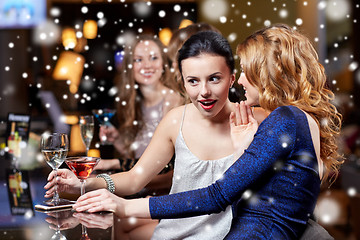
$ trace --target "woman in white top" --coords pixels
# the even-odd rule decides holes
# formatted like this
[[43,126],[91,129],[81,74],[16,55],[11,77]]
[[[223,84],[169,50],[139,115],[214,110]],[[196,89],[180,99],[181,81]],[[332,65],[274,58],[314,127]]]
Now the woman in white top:
[[[231,141],[229,120],[231,112],[235,112],[236,104],[229,101],[228,96],[229,89],[235,81],[234,66],[234,61],[230,46],[226,39],[218,33],[212,32],[200,32],[188,39],[179,52],[178,63],[187,94],[191,100],[190,104],[173,109],[164,117],[157,128],[149,145],[136,165],[129,172],[110,175],[115,185],[115,195],[124,196],[138,192],[149,181],[161,171],[175,153],[176,157],[172,193],[206,186],[220,178],[222,174],[233,162],[233,156],[234,148]],[[155,231],[153,239],[223,239],[229,230],[231,223],[231,208],[220,215],[214,215],[203,216],[198,219],[193,218],[185,222],[176,219],[176,229],[169,229],[171,224],[163,224],[161,219],[159,227]],[[57,182],[60,190],[70,192],[79,192],[80,182],[69,170],[58,170],[59,178]],[[102,179],[91,178],[87,180],[86,187],[87,191],[107,187],[107,182]],[[254,111],[256,117],[260,123],[267,115],[263,110],[259,109]],[[104,207],[109,199],[99,194],[97,204]],[[49,176],[50,182],[44,187],[48,189],[54,185],[53,174]],[[50,189],[45,196],[50,197],[54,190]],[[186,231],[180,231],[183,227]],[[186,180],[192,178],[190,182]]]

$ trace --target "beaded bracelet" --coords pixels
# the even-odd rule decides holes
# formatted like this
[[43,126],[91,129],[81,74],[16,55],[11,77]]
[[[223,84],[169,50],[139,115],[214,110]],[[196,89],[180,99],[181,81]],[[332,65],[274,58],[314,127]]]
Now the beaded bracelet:
[[107,186],[107,190],[111,193],[114,193],[115,191],[115,186],[114,182],[110,176],[111,175],[105,174],[99,174],[95,177],[98,178],[103,178],[105,181]]

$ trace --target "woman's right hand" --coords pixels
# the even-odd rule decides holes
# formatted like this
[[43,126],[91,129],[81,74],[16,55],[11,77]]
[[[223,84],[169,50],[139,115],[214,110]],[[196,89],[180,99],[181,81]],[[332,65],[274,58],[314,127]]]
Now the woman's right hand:
[[45,198],[49,198],[52,197],[55,191],[55,181],[57,184],[57,189],[59,193],[64,192],[74,194],[80,194],[80,181],[73,172],[68,169],[58,169],[57,172],[57,177],[55,180],[55,172],[53,171],[49,174],[48,179],[48,183],[43,187],[47,190],[45,194]]
[[247,106],[243,101],[235,104],[235,114],[233,111],[230,115],[230,121],[231,137],[234,149],[235,149],[234,158],[236,160],[241,156],[245,149],[249,146],[252,141],[257,130],[259,125],[257,121],[254,117],[252,112],[250,106]]
[[119,137],[119,133],[117,129],[115,127],[111,126],[100,126],[99,135],[100,140],[103,142],[105,142],[114,143],[117,138]]

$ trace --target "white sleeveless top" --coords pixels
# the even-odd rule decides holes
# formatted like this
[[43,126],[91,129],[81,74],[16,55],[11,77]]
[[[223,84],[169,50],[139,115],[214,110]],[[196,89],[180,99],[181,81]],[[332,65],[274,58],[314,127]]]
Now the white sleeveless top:
[[[173,180],[172,186],[170,194],[206,187],[210,185],[220,178],[225,171],[230,167],[233,162],[233,155],[228,156],[217,160],[202,160],[196,157],[189,149],[186,144],[181,131],[185,114],[186,106],[185,104],[180,130],[175,145],[175,152],[176,156],[175,160]],[[212,239],[217,240],[222,239],[226,236],[230,229],[232,217],[232,213],[231,206],[228,206],[226,211],[216,214],[206,215],[194,217],[178,219],[162,219],[156,228],[152,237],[153,240],[188,239],[186,240]]]

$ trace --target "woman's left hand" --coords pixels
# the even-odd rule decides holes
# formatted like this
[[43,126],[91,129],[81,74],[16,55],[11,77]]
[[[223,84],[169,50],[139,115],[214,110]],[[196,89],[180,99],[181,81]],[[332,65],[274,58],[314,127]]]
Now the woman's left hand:
[[112,212],[119,217],[124,217],[124,202],[125,200],[111,193],[105,189],[101,189],[92,191],[85,194],[78,198],[77,202],[73,205],[73,209],[78,212],[82,212],[86,211],[90,213],[97,212],[105,211]]

